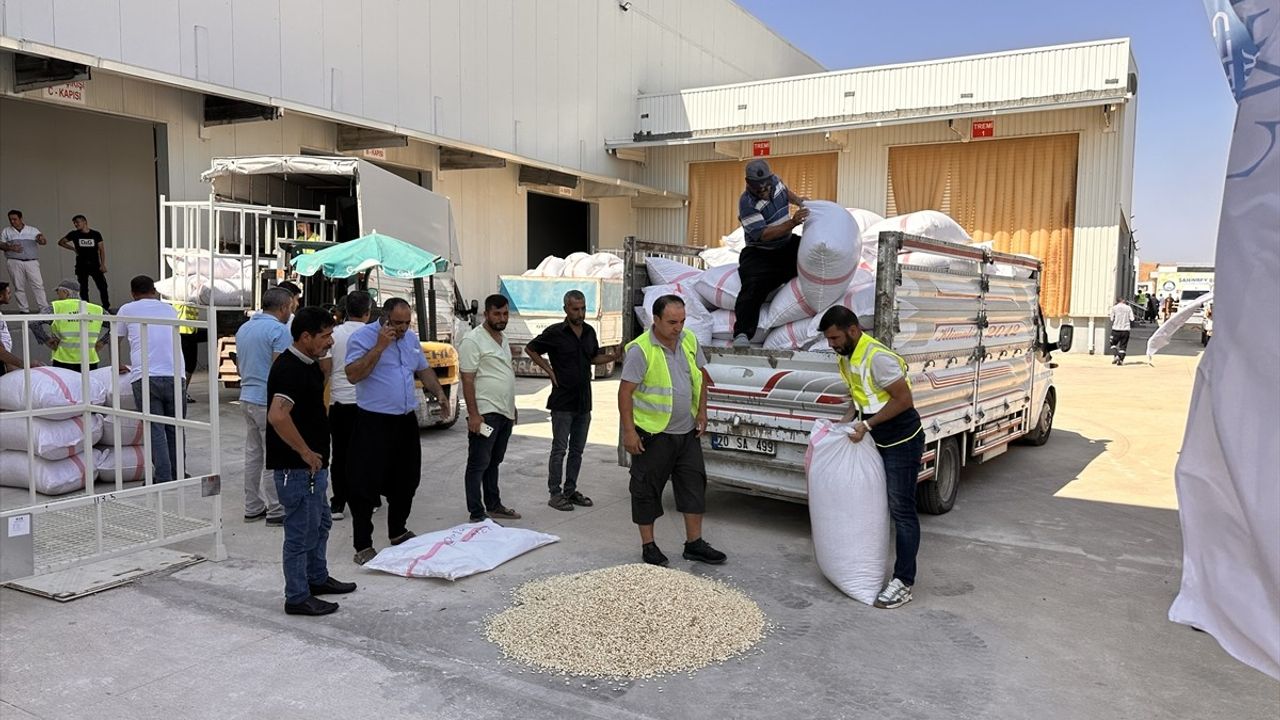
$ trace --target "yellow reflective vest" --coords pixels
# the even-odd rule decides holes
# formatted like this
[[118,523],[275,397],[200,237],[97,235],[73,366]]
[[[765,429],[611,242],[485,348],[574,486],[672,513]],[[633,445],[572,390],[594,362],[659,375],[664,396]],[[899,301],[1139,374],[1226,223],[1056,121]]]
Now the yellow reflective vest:
[[855,406],[866,416],[879,412],[890,399],[889,393],[875,382],[871,369],[873,358],[882,353],[888,353],[898,362],[910,386],[910,382],[905,361],[885,345],[864,332],[855,347],[851,357],[839,356],[839,372],[848,386]]
[[[673,386],[664,350],[649,330],[628,344],[628,350],[634,345],[642,350],[646,360],[646,374],[633,393],[633,420],[635,425],[646,432],[656,434],[664,431],[670,422],[673,410]],[[702,374],[696,363],[698,344],[692,332],[686,329],[681,338],[680,349],[687,361],[691,379],[692,415],[697,415],[701,394]]]
[[[68,363],[79,363],[81,359],[80,320],[54,320],[50,325],[52,336],[59,340],[59,344],[52,354],[52,359],[57,362]],[[84,307],[83,313],[100,316],[105,312],[101,306],[74,298],[55,300],[51,305],[55,314],[64,315],[80,315],[82,303]],[[90,364],[96,364],[99,359],[96,348],[102,325],[102,320],[89,321],[87,332],[89,336],[88,348]]]

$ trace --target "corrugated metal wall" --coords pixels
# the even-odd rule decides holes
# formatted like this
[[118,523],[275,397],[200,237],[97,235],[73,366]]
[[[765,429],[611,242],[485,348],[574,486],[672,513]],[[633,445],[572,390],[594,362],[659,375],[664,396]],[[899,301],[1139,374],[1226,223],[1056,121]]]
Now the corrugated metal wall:
[[673,133],[722,134],[752,130],[779,130],[791,127],[811,127],[822,122],[860,116],[910,116],[918,111],[937,113],[940,108],[995,105],[1020,102],[1033,98],[1050,98],[1057,102],[1126,93],[1129,67],[1129,40],[1114,40],[881,67],[861,68],[779,80],[753,82],[724,87],[698,88],[638,98],[636,130],[660,136]]
[[822,68],[731,1],[633,0],[625,12],[615,0],[430,0],[104,0],[58,4],[53,0],[8,0],[0,6],[0,35],[83,53],[169,75],[260,94],[321,111],[333,111],[516,154],[559,166],[626,179],[633,166],[603,152],[605,137],[631,136],[636,94],[818,71]]
[[[1127,120],[1132,110],[1122,105],[1113,117],[1108,131],[1102,107],[1094,107],[994,116],[996,138],[1077,132],[1080,138],[1070,315],[1079,317],[1104,316],[1114,301],[1118,251],[1118,227],[1122,203],[1128,203],[1132,160],[1123,156],[1132,149],[1132,140],[1125,138],[1134,125]],[[889,146],[959,141],[943,121],[831,133],[830,139],[821,133],[772,139],[773,154],[796,154],[840,149],[839,196],[841,204],[884,213],[887,193],[888,150]],[[723,159],[710,143],[648,149],[648,162],[639,181],[685,193],[688,184],[688,162]],[[686,211],[638,209],[638,232],[645,239],[681,243],[686,236]],[[745,156],[751,155],[750,141],[732,143]],[[967,135],[969,121],[956,121],[957,129]]]

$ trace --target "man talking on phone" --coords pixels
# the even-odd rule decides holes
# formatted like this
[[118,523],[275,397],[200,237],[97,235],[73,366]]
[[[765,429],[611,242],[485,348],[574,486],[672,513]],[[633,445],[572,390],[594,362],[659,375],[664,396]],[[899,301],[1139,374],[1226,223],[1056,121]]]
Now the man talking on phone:
[[444,392],[424,356],[418,336],[411,330],[412,309],[406,300],[393,297],[384,303],[380,321],[363,326],[349,337],[344,363],[347,380],[356,387],[357,416],[350,442],[350,447],[362,449],[350,455],[348,470],[348,497],[353,525],[354,562],[363,565],[378,554],[373,545],[373,508],[379,496],[387,498],[387,527],[389,543],[397,546],[415,536],[406,526],[420,478],[421,448],[415,411],[418,405],[415,377],[422,383],[422,391],[441,405],[441,419],[447,420],[450,409]]
[[486,518],[519,519],[522,515],[502,504],[498,484],[500,467],[517,415],[514,390],[515,376],[509,344],[503,332],[509,320],[509,302],[503,295],[495,294],[484,299],[484,323],[468,332],[459,345],[459,366],[468,415],[468,458],[465,473],[466,499],[471,522],[480,522]]

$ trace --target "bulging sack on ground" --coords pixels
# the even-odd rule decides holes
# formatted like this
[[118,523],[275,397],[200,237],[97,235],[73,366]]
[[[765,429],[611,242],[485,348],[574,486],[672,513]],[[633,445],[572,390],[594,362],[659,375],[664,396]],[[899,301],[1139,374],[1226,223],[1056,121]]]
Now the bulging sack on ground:
[[821,309],[829,307],[842,296],[852,277],[860,258],[860,230],[852,214],[835,203],[820,201],[810,201],[804,205],[809,212],[800,242],[797,260],[797,278],[801,292],[809,305]]
[[700,275],[695,284],[695,288],[702,299],[706,302],[708,307],[715,308],[733,309],[736,304],[736,300],[741,288],[741,282],[738,272],[738,266],[736,260],[731,264],[720,265],[707,270]]
[[84,460],[84,456],[79,454],[59,460],[50,460],[37,457],[30,464],[26,451],[0,450],[0,486],[25,489],[29,487],[28,482],[34,483],[36,492],[47,495],[60,495],[82,489],[87,475],[87,464]]
[[[68,458],[82,452],[86,426],[82,415],[63,420],[52,420],[44,418],[30,418],[30,434],[28,434],[28,418],[11,418],[0,422],[0,449],[27,452],[29,442],[38,457],[52,460]],[[103,422],[100,415],[91,415],[90,434],[93,443],[99,442],[103,432]]]
[[808,490],[808,501],[815,552],[819,567],[830,582],[847,595],[863,603],[872,604],[883,585],[889,546],[889,519],[887,505],[886,478],[881,457],[869,435],[859,443],[850,442],[851,426],[822,419],[814,422],[805,461]]
[[[121,482],[141,481],[145,479],[146,458],[144,449],[141,445],[121,446],[119,455],[121,464],[120,473]],[[98,481],[111,482],[116,481],[116,450],[111,447],[95,448],[95,456],[96,476]]]
[[557,536],[526,529],[503,527],[487,519],[479,523],[467,523],[445,530],[418,536],[397,546],[387,547],[364,566],[405,577],[433,577],[453,580],[490,570],[516,557],[542,546],[559,541]]
[[646,266],[651,283],[655,285],[664,285],[678,283],[688,283],[691,288],[703,271],[699,269],[686,264],[665,258],[656,256],[645,258]]
[[[53,367],[36,367],[24,372],[10,372],[0,377],[0,410],[25,410],[27,400],[24,377],[30,376],[32,409],[48,409],[74,406],[83,403],[81,372]],[[110,386],[94,380],[94,376],[90,372],[90,403],[101,404],[107,396]],[[79,410],[71,410],[65,413],[45,417],[49,419],[66,419],[80,414]]]

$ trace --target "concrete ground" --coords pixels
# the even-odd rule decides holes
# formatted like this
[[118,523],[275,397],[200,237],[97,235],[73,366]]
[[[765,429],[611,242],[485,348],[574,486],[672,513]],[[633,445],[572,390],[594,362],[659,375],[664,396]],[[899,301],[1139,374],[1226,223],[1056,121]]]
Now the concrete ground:
[[[617,686],[537,674],[503,660],[482,635],[483,620],[508,605],[508,592],[530,578],[638,561],[638,541],[629,517],[625,472],[616,465],[614,381],[595,384],[597,410],[581,484],[597,505],[565,514],[546,507],[545,468],[549,432],[542,381],[519,381],[521,420],[504,466],[503,499],[526,515],[516,525],[555,533],[563,539],[488,573],[452,583],[378,574],[351,564],[350,520],[336,522],[329,546],[332,575],[361,584],[335,615],[315,620],[282,613],[279,530],[240,520],[240,423],[233,393],[223,393],[226,542],[231,556],[62,605],[8,589],[0,590],[0,718],[194,718],[417,717],[644,718],[801,717],[949,718],[1269,718],[1280,714],[1280,685],[1229,658],[1209,636],[1167,621],[1166,612],[1178,588],[1181,548],[1172,477],[1199,350],[1189,334],[1154,361],[1115,367],[1103,356],[1061,355],[1057,428],[1046,447],[1018,447],[991,463],[966,469],[954,511],[925,519],[916,601],[896,611],[875,610],[847,599],[825,581],[814,564],[805,507],[716,490],[709,493],[706,536],[731,559],[716,569],[679,560],[680,521],[671,504],[657,531],[675,567],[725,579],[751,595],[778,627],[754,653],[695,673]],[[461,477],[466,441],[462,425],[423,435],[423,479],[410,525],[421,533],[466,521]]]

